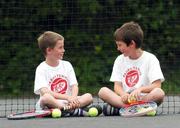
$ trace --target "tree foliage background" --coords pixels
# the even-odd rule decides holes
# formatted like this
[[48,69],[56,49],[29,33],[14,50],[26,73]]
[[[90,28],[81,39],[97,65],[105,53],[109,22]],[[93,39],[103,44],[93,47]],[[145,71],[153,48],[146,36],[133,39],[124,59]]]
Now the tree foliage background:
[[179,21],[180,17],[179,11],[179,4],[178,0],[95,0],[15,0],[1,0],[0,3],[0,52],[0,92],[5,95],[10,95],[33,94],[34,79],[34,75],[36,67],[44,58],[37,45],[37,37],[43,32],[49,30],[57,32],[61,34],[65,37],[65,45],[66,53],[64,59],[69,61],[73,64],[79,83],[81,93],[88,92],[93,94],[97,94],[99,87],[106,86],[112,87],[112,83],[108,82],[110,77],[114,60],[119,54],[116,49],[115,43],[113,37],[113,32],[125,22],[130,21],[136,21],[143,27],[145,38],[143,48],[148,51],[154,53],[160,61],[166,80],[163,84],[163,88],[167,93],[172,94],[180,93],[180,58],[180,37],[179,33],[180,27]]

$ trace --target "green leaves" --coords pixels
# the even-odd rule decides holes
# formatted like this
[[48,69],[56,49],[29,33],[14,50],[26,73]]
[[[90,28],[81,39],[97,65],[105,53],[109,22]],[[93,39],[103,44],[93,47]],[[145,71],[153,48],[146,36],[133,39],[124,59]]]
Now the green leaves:
[[170,83],[173,86],[178,86],[180,74],[177,74],[178,77],[173,77],[168,73],[171,71],[175,74],[180,71],[179,66],[180,62],[179,59],[180,39],[179,32],[180,28],[179,21],[179,4],[177,0],[170,0],[166,1],[158,0],[128,0],[124,1],[120,0],[112,0],[108,1],[98,0],[67,0],[61,1],[57,0],[45,1],[33,0],[21,1],[11,0],[11,2],[0,1],[1,10],[0,11],[0,42],[1,46],[0,51],[0,76],[0,88],[9,88],[5,91],[9,93],[18,94],[25,90],[33,93],[33,85],[35,68],[44,58],[37,45],[37,38],[39,34],[47,30],[55,31],[61,34],[65,37],[65,59],[71,62],[73,65],[77,75],[80,87],[80,92],[89,91],[96,94],[101,86],[110,85],[109,79],[111,74],[113,63],[119,53],[116,49],[116,45],[113,38],[113,32],[125,22],[130,21],[137,21],[142,27],[145,35],[144,44],[144,49],[153,53],[157,56],[161,63],[162,68],[167,80],[164,87],[168,90],[166,86]]

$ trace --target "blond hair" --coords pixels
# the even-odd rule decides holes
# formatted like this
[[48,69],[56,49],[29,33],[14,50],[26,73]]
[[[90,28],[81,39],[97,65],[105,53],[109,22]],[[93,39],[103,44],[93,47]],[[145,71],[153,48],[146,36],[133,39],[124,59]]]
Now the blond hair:
[[45,56],[46,54],[46,49],[49,48],[54,48],[58,40],[64,40],[64,37],[61,35],[55,32],[49,31],[47,31],[45,32],[39,36],[37,40],[38,40],[38,44],[40,49]]

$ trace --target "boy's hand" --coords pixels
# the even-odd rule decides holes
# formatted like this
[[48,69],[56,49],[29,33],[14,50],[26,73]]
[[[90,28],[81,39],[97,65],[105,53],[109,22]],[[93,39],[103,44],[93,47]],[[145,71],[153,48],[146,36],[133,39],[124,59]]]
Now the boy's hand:
[[137,101],[137,100],[134,96],[130,96],[128,99],[128,103],[131,104],[138,102]]
[[77,97],[69,97],[68,99],[70,108],[72,109],[79,108],[80,107],[80,103]]
[[121,97],[123,103],[126,104],[128,103],[128,99],[129,95],[128,93],[124,93]]
[[129,99],[133,97],[137,100],[141,99],[140,98],[141,90],[140,89],[136,89],[130,93],[129,98]]

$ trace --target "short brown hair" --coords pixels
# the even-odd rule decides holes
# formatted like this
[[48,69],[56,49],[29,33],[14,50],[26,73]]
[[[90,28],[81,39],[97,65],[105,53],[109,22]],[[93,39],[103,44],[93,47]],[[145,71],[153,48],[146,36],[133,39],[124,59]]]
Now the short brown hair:
[[128,47],[128,45],[131,43],[132,39],[136,44],[136,48],[142,47],[141,46],[143,42],[143,32],[139,24],[132,21],[130,22],[128,22],[124,24],[119,28],[115,31],[114,35],[115,41],[122,41],[126,43]]
[[38,44],[40,49],[43,53],[45,56],[46,54],[46,50],[48,47],[53,48],[54,48],[58,40],[64,40],[64,37],[61,35],[55,32],[49,31],[47,31],[45,32],[39,36],[37,40],[38,40]]

